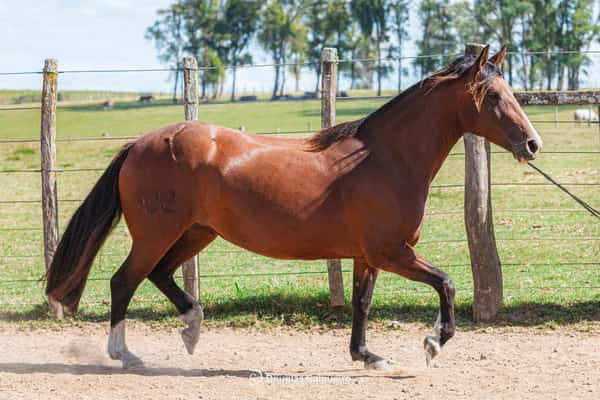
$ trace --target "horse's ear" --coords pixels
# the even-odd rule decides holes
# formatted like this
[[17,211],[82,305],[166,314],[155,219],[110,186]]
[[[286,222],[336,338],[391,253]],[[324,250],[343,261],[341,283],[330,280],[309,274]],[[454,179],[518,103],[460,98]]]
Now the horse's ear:
[[486,45],[482,50],[477,60],[474,65],[475,67],[475,72],[478,73],[483,69],[483,67],[488,60],[489,49],[489,45]]
[[502,64],[507,52],[507,46],[503,45],[499,52],[497,53],[489,59],[489,61],[496,65],[499,69],[502,65]]

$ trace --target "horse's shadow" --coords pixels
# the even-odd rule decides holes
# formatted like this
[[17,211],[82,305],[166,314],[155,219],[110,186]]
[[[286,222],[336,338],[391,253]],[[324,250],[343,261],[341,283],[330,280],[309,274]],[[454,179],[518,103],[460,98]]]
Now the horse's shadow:
[[125,370],[116,366],[104,365],[60,363],[0,363],[0,373],[22,374],[23,375],[39,373],[83,375],[128,375],[151,376],[170,376],[193,377],[210,377],[231,376],[243,378],[247,378],[257,371],[245,369],[238,370],[193,368],[161,367],[148,366],[143,368],[131,369]]
[[[107,365],[77,364],[63,363],[0,363],[0,374],[5,373],[27,375],[39,373],[52,374],[67,374],[80,376],[85,375],[132,375],[152,377],[156,376],[187,377],[200,377],[209,378],[226,376],[231,377],[246,378],[252,381],[268,377],[280,380],[296,379],[300,376],[309,376],[308,371],[299,371],[295,373],[283,373],[246,369],[233,370],[229,369],[219,369],[164,367],[147,366],[143,368],[124,370],[120,368]],[[374,373],[362,374],[356,370],[333,370],[331,371],[319,371],[319,376],[333,378],[345,377],[349,379],[370,378],[381,377],[396,380],[415,378],[413,375],[404,375],[392,372],[378,374]]]

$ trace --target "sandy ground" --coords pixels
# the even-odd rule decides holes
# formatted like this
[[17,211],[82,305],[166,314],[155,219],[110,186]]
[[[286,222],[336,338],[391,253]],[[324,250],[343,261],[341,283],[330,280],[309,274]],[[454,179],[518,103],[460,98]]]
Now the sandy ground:
[[363,370],[362,363],[352,363],[347,352],[349,330],[314,332],[298,332],[288,329],[264,333],[248,330],[212,329],[205,331],[194,356],[187,355],[176,329],[154,330],[139,324],[128,327],[129,348],[144,360],[147,368],[134,371],[122,371],[119,362],[110,360],[105,351],[107,327],[103,324],[92,324],[79,328],[72,327],[55,330],[25,330],[3,322],[0,326],[0,399],[6,399],[197,399],[318,399],[322,398],[437,399],[467,398],[472,399],[587,399],[600,399],[600,335],[563,328],[557,331],[533,329],[488,329],[477,332],[459,332],[429,369],[425,365],[422,347],[422,337],[430,332],[415,325],[403,325],[397,330],[369,332],[370,349],[392,359],[394,371],[383,373]]

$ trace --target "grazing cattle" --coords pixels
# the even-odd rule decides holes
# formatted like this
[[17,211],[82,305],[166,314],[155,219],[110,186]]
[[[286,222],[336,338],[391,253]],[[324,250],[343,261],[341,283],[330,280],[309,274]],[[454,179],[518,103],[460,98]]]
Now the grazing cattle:
[[113,109],[114,105],[113,101],[111,100],[107,100],[102,104],[105,111]]
[[580,126],[581,122],[585,122],[589,123],[594,122],[598,123],[599,119],[598,114],[597,114],[593,111],[590,109],[576,109],[574,113],[574,119],[576,126]]
[[139,102],[141,103],[150,102],[154,100],[154,97],[151,95],[143,95],[139,97]]

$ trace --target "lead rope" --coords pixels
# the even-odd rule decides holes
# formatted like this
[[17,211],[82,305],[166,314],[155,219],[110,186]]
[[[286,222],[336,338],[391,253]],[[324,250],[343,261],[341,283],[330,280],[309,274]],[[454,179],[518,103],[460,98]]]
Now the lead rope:
[[538,172],[553,184],[560,188],[564,192],[570,196],[577,202],[594,216],[600,220],[600,212],[591,206],[589,204],[572,193],[563,186],[554,180],[547,174],[540,169],[532,163],[528,162],[527,164],[532,168]]

